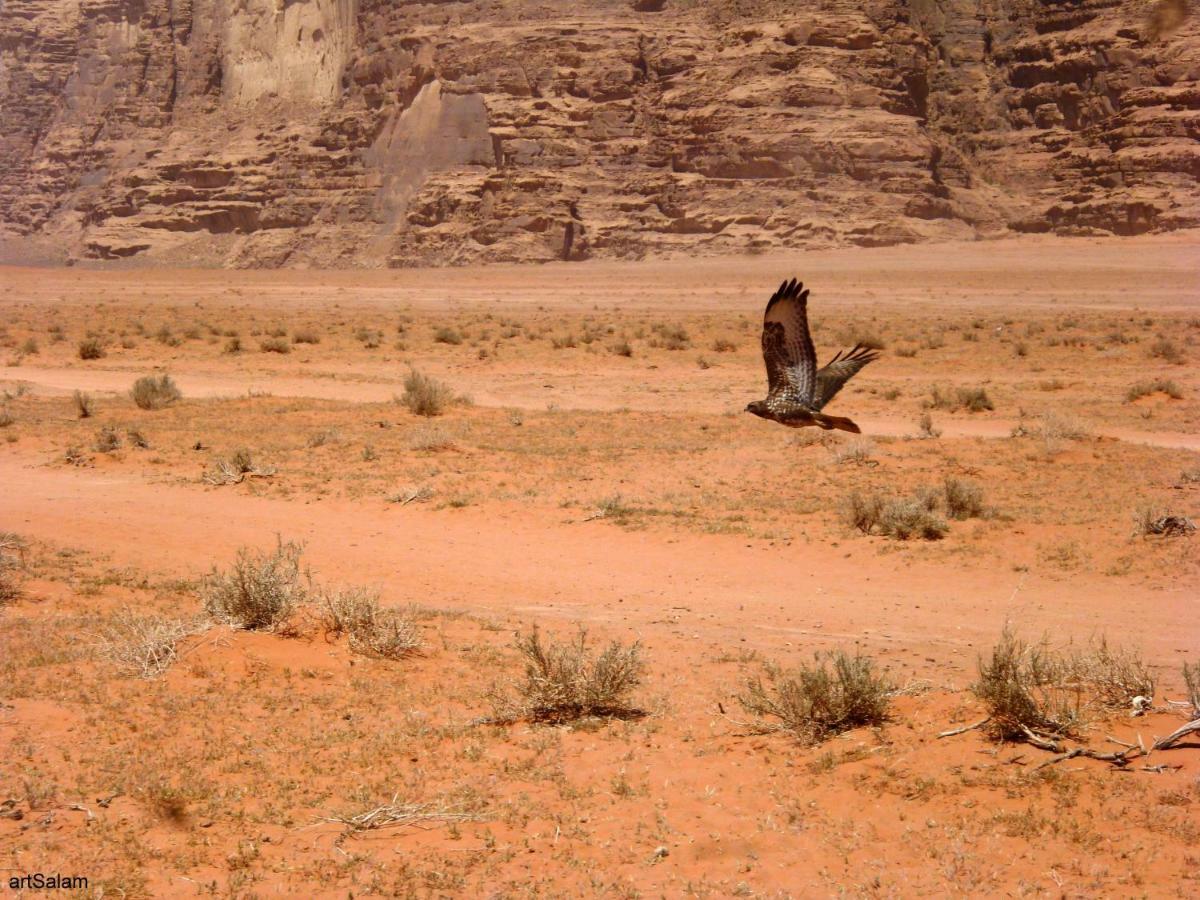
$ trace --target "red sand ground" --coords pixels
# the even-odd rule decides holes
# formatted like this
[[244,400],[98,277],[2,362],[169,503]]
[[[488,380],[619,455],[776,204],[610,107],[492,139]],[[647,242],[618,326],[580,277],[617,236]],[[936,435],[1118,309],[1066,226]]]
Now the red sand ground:
[[[1145,505],[1197,518],[1197,300],[1195,235],[1125,241],[1025,241],[680,263],[369,273],[3,271],[11,439],[0,445],[0,527],[28,540],[22,596],[0,613],[0,800],[12,797],[23,818],[0,820],[7,868],[91,874],[107,895],[586,894],[747,896],[1013,894],[1177,896],[1194,892],[1200,822],[1200,758],[1194,745],[1154,755],[1166,772],[1123,771],[1086,759],[1035,769],[1049,755],[1026,745],[996,744],[980,731],[938,741],[936,732],[982,716],[968,684],[1007,621],[1028,637],[1083,642],[1100,634],[1141,653],[1159,680],[1158,713],[1137,720],[1112,712],[1087,731],[1088,744],[1168,733],[1182,721],[1164,702],[1182,696],[1181,664],[1200,649],[1195,538],[1133,539],[1134,513]],[[343,642],[212,630],[194,639],[165,678],[127,678],[94,650],[115,609],[198,612],[195,578],[278,534],[302,542],[320,580],[377,586],[386,605],[421,604],[425,652],[399,663],[353,656]],[[808,281],[821,356],[868,330],[888,348],[833,404],[873,437],[858,465],[843,437],[823,446],[739,412],[763,391],[756,327],[765,293],[791,272]],[[597,639],[642,640],[649,669],[637,698],[648,718],[582,727],[468,725],[488,710],[488,688],[520,674],[511,634],[535,624],[562,635],[583,621]],[[839,646],[872,654],[902,686],[890,724],[809,748],[780,733],[754,734],[735,696],[766,659],[788,666]],[[951,475],[980,483],[994,514],[959,523],[936,545],[857,535],[838,514],[849,490],[905,493]],[[379,806],[396,794],[477,814],[479,819],[345,837],[318,817]],[[391,402],[411,364],[475,398],[430,425]],[[932,384],[986,386],[994,412],[931,411],[942,438],[909,441]],[[211,460],[241,445],[279,469],[272,478],[213,488],[198,477]],[[134,377],[166,368],[186,398],[166,411],[138,411],[125,394]],[[144,431],[152,449],[99,452],[88,446],[101,426]],[[284,355],[259,352],[257,335],[275,325],[322,335]],[[81,362],[74,348],[89,328],[109,344],[106,358]],[[1156,391],[1126,403],[1125,391],[1148,378],[1174,381],[1182,398]],[[687,349],[654,346],[657,323],[685,325]],[[388,503],[397,488],[429,485],[431,503]],[[96,414],[79,420],[68,397],[77,388],[95,395]],[[209,324],[175,346],[153,339],[160,323],[182,337],[194,323]],[[461,345],[432,340],[442,323],[467,334]],[[69,445],[83,447],[86,466],[61,461]],[[221,352],[234,329],[247,352]],[[736,338],[732,353],[709,348],[722,335]],[[554,349],[566,333],[598,338]],[[1179,356],[1168,360],[1152,348],[1166,339]],[[378,349],[354,335],[379,330]],[[623,336],[633,357],[609,352]]]

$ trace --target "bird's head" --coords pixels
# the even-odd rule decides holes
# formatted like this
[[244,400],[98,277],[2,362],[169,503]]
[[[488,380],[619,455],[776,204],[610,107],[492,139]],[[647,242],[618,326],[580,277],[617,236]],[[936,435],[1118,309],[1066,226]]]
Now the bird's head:
[[764,401],[754,401],[745,406],[745,411],[749,412],[761,417],[767,417],[767,409]]

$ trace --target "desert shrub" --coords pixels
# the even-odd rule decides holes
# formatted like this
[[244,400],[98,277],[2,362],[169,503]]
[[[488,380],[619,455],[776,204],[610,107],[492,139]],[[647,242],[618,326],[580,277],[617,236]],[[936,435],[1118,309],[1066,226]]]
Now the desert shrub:
[[1038,389],[1042,391],[1047,392],[1062,390],[1066,388],[1066,384],[1059,379],[1055,379],[1043,380],[1038,383]]
[[164,408],[176,402],[182,398],[182,394],[178,387],[168,374],[157,376],[144,376],[135,381],[131,393],[133,400],[139,408],[147,410],[156,410]]
[[0,532],[0,605],[11,603],[18,599],[22,593],[19,573],[23,566],[23,556],[26,542],[17,535],[7,532]]
[[1031,645],[1021,640],[1006,626],[989,659],[980,658],[978,662],[978,679],[971,688],[983,704],[988,715],[988,726],[995,737],[1004,740],[1025,740],[1028,731],[1067,735],[1076,728],[1081,718],[1079,695],[1063,689],[1061,678],[1061,666],[1045,642]]
[[272,352],[282,354],[287,354],[291,352],[292,344],[283,337],[270,337],[260,342],[260,348],[262,352]]
[[918,352],[918,348],[911,346],[903,346],[895,348],[895,355],[902,358],[914,358]]
[[449,404],[455,399],[452,391],[447,385],[412,368],[404,380],[404,393],[398,398],[399,402],[415,414],[428,417],[441,415]]
[[881,350],[886,348],[886,344],[878,334],[867,326],[859,324],[854,324],[839,332],[839,340],[850,345],[860,345],[868,349]]
[[1087,685],[1090,703],[1114,711],[1129,711],[1137,697],[1152,700],[1157,683],[1140,654],[1130,649],[1113,646],[1103,636],[1080,649],[1068,648],[1063,651],[1060,664],[1062,671],[1060,679],[1064,685]]
[[239,448],[226,458],[216,460],[201,478],[207,483],[219,486],[240,483],[248,476],[269,477],[277,473],[274,466],[261,466],[255,461],[251,452],[245,448]]
[[1153,506],[1147,505],[1137,510],[1135,514],[1134,536],[1146,537],[1153,536],[1186,536],[1196,531],[1196,525],[1186,516],[1167,513]]
[[315,449],[330,444],[336,444],[341,442],[341,435],[339,431],[332,428],[328,428],[310,435],[306,442],[306,447]]
[[949,532],[949,526],[930,506],[928,502],[918,498],[891,500],[885,504],[879,523],[880,530],[884,535],[900,540],[909,540],[915,538],[926,540],[939,540]]
[[499,707],[503,718],[521,717],[536,721],[559,722],[588,717],[629,716],[638,714],[638,710],[630,705],[629,694],[640,684],[645,668],[640,645],[637,641],[627,647],[614,640],[597,655],[587,648],[586,629],[580,628],[574,640],[562,642],[544,642],[536,626],[530,634],[518,637],[516,647],[524,661],[524,678],[517,686],[518,698]]
[[298,329],[293,333],[292,340],[293,344],[304,344],[315,345],[320,343],[321,337],[319,333],[313,329]]
[[574,333],[567,333],[565,334],[552,336],[550,340],[552,348],[557,349],[574,348],[578,346],[578,340]]
[[939,385],[934,385],[930,390],[930,399],[925,402],[928,407],[936,409],[955,410],[964,408],[972,412],[976,412],[995,409],[993,404],[984,388],[980,387],[975,388],[959,387],[952,390]]
[[39,346],[36,339],[31,336],[26,339],[20,346],[20,353],[27,355],[39,355]]
[[633,356],[633,349],[630,343],[626,340],[620,340],[609,346],[610,352],[616,355],[628,358]]
[[959,387],[956,392],[958,405],[971,412],[988,411],[993,410],[994,406],[987,394],[985,389],[981,387],[975,388],[967,388]]
[[952,477],[947,477],[943,483],[943,497],[947,514],[950,518],[962,520],[981,516],[984,512],[982,488],[975,483]]
[[844,507],[844,515],[849,525],[865,534],[870,534],[878,527],[883,515],[885,500],[878,494],[864,495],[855,490],[846,500]]
[[935,439],[941,436],[942,431],[935,427],[931,416],[928,412],[924,412],[920,416],[917,423],[918,427],[918,437],[922,439]]
[[818,655],[811,665],[803,664],[793,671],[768,670],[768,684],[759,676],[747,681],[745,693],[738,698],[743,707],[754,716],[778,719],[777,728],[789,731],[805,743],[817,743],[831,736],[857,727],[881,725],[886,720],[892,687],[886,678],[876,673],[873,659],[862,655],[851,656],[840,650],[822,657]]
[[1168,338],[1160,337],[1151,344],[1149,352],[1152,357],[1159,358],[1171,364],[1182,365],[1185,361],[1185,356],[1181,348]]
[[16,420],[9,409],[6,407],[0,407],[0,428],[8,427],[14,424]]
[[1067,736],[1075,733],[1095,710],[1130,710],[1135,698],[1152,699],[1156,682],[1138,653],[1110,646],[1104,638],[1083,648],[1054,649],[1044,640],[1034,645],[1023,641],[1006,625],[989,658],[978,659],[979,678],[971,688],[983,703],[989,718],[987,724],[995,737],[1005,740],[1025,740],[1031,732],[1044,735]]
[[725,337],[716,337],[711,345],[711,349],[715,352],[721,353],[728,352],[734,352],[738,349],[737,345],[732,339]]
[[420,647],[421,642],[418,629],[412,618],[399,610],[381,607],[375,594],[359,587],[324,592],[319,601],[319,610],[322,626],[332,636],[347,635],[351,649],[365,655],[396,659],[412,654]]
[[79,342],[78,349],[78,355],[81,360],[93,360],[102,358],[106,356],[106,350],[99,338],[93,337],[88,337]]
[[363,344],[366,349],[376,349],[381,345],[383,338],[382,331],[360,328],[356,333],[356,338]]
[[178,619],[156,615],[142,615],[126,608],[115,614],[112,622],[100,636],[99,653],[127,673],[144,678],[151,678],[164,673],[177,658],[177,642],[199,630],[196,625]]
[[90,395],[75,389],[72,398],[79,418],[88,418],[92,416],[94,411],[94,403]]
[[98,431],[95,443],[96,452],[109,453],[119,449],[122,443],[120,436],[114,428],[110,426],[104,426]]
[[231,570],[222,572],[214,568],[202,583],[201,593],[205,611],[212,619],[245,630],[278,630],[284,626],[294,611],[308,597],[308,579],[299,566],[302,548],[299,544],[278,540],[274,551],[261,553],[247,548],[240,549]]
[[232,355],[242,352],[243,346],[240,338],[236,335],[228,339],[224,346],[223,353]]
[[868,438],[856,437],[837,445],[831,450],[834,461],[840,464],[851,463],[858,465],[878,465],[872,459],[874,451],[874,445]]
[[1152,380],[1139,382],[1131,386],[1127,391],[1125,397],[1125,402],[1132,402],[1155,393],[1163,393],[1172,399],[1182,399],[1183,392],[1179,385],[1172,380],[1160,378]]
[[682,350],[690,347],[691,339],[689,334],[683,326],[658,323],[652,328],[657,337],[651,341],[652,346],[664,348],[668,350]]
[[1182,665],[1182,671],[1187,693],[1187,701],[1192,707],[1191,714],[1193,718],[1200,718],[1200,662],[1190,665],[1185,661]]
[[141,431],[132,428],[126,430],[126,435],[129,442],[130,446],[140,449],[148,449],[150,445],[149,441]]
[[444,326],[440,326],[434,330],[434,341],[437,343],[442,343],[450,345],[458,345],[462,344],[464,339],[462,334],[455,328]]
[[432,425],[424,428],[415,429],[408,441],[409,448],[416,451],[435,452],[453,449],[455,445],[454,435],[446,429],[438,425]]

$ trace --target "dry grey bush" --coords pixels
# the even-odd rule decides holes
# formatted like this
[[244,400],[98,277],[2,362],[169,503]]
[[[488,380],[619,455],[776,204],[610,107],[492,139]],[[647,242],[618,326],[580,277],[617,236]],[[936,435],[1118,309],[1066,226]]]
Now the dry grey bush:
[[277,472],[274,466],[260,466],[255,463],[250,452],[243,448],[237,450],[227,459],[218,460],[202,476],[202,480],[206,483],[218,486],[240,483],[249,477],[271,477]]
[[946,477],[943,482],[942,499],[948,516],[953,519],[962,520],[981,517],[984,513],[983,492],[980,486],[972,482],[952,477]]
[[830,451],[835,462],[839,464],[851,463],[857,465],[869,465],[874,466],[879,464],[872,458],[874,451],[874,443],[868,438],[857,437],[833,446]]
[[893,687],[886,678],[876,673],[873,660],[863,654],[851,656],[840,650],[816,658],[812,665],[803,664],[790,673],[768,668],[769,683],[765,684],[760,676],[747,681],[746,693],[737,698],[746,710],[756,716],[779,719],[779,723],[769,728],[789,731],[805,743],[817,743],[833,735],[856,727],[882,724],[886,719]]
[[1190,665],[1185,661],[1182,665],[1183,675],[1187,691],[1187,701],[1191,706],[1191,715],[1193,719],[1200,718],[1200,662]]
[[136,380],[131,390],[132,399],[139,408],[147,410],[156,410],[164,408],[176,402],[182,398],[182,393],[171,377],[167,373],[157,377],[153,376],[144,376]]
[[542,722],[563,722],[588,717],[635,717],[642,713],[629,703],[629,695],[640,683],[645,670],[639,641],[626,646],[614,640],[597,655],[587,649],[586,629],[580,628],[574,641],[544,643],[536,626],[530,634],[518,637],[516,647],[524,660],[524,680],[516,685],[517,699],[501,696],[492,697],[498,720],[513,720],[519,718]]
[[928,412],[923,412],[918,420],[918,437],[921,439],[935,439],[941,436],[942,431],[934,426],[932,418]]
[[1025,740],[1029,732],[1039,732],[1065,736],[1076,730],[1081,718],[1079,693],[1063,689],[1060,678],[1061,665],[1045,642],[1031,645],[1021,640],[1006,626],[988,661],[980,658],[978,662],[979,679],[971,688],[984,704],[988,717],[988,725],[995,737],[1004,740]]
[[184,638],[203,630],[204,626],[198,623],[152,614],[141,614],[129,609],[123,609],[114,615],[111,623],[100,636],[99,653],[127,673],[144,678],[151,678],[164,673],[177,658],[177,644]]
[[22,590],[18,572],[23,568],[24,551],[26,546],[25,541],[18,535],[8,532],[0,532],[0,605],[11,603],[20,598]]
[[259,552],[246,548],[239,549],[234,565],[225,573],[214,568],[202,583],[201,592],[205,611],[213,619],[239,629],[277,631],[285,627],[290,617],[309,596],[311,580],[306,572],[302,572],[300,562],[302,546],[293,542],[283,542],[280,537],[273,552]]
[[362,654],[390,659],[398,659],[412,654],[420,648],[421,642],[419,631],[412,617],[399,610],[380,607],[377,594],[364,588],[343,588],[323,592],[318,602],[321,623],[328,634],[336,636],[347,634],[351,649]]
[[1103,638],[1081,649],[1053,649],[1046,640],[1033,644],[1024,642],[1007,625],[988,659],[979,658],[979,679],[971,688],[985,705],[990,730],[1001,740],[1025,740],[1034,735],[1060,737],[1075,733],[1096,712],[1104,710],[1131,710],[1136,698],[1153,699],[1156,684],[1141,656],[1132,650],[1113,647]]
[[1130,710],[1136,697],[1152,699],[1155,692],[1156,682],[1140,655],[1133,650],[1111,646],[1104,636],[1081,649],[1066,648],[1061,655],[1061,679],[1064,685],[1078,685],[1089,692],[1090,704],[1113,710]]
[[1125,397],[1125,402],[1133,402],[1146,396],[1160,392],[1165,394],[1172,399],[1182,399],[1183,391],[1175,381],[1169,379],[1159,378],[1154,380],[1139,382],[1131,386],[1127,391]]
[[91,417],[94,412],[94,403],[90,395],[75,389],[73,396],[73,401],[77,411],[78,417],[82,419]]
[[447,385],[412,368],[404,380],[404,393],[396,398],[397,402],[406,407],[415,414],[428,417],[441,415],[455,399],[453,392]]
[[1146,537],[1151,536],[1187,536],[1196,531],[1196,524],[1186,516],[1166,513],[1152,506],[1144,506],[1135,513],[1134,536]]
[[118,432],[111,426],[103,426],[97,433],[95,445],[95,451],[103,453],[109,453],[113,452],[121,447],[122,441]]
[[849,525],[865,534],[879,533],[899,540],[918,538],[926,540],[939,540],[949,532],[949,525],[936,511],[937,499],[935,494],[927,492],[913,498],[885,498],[876,493],[864,495],[856,491],[847,497],[843,509],[843,517]]
[[935,409],[956,410],[960,408],[964,408],[971,412],[976,412],[993,410],[994,406],[986,391],[983,387],[970,388],[959,386],[952,391],[940,385],[935,385],[930,388],[930,398],[926,402],[927,406]]

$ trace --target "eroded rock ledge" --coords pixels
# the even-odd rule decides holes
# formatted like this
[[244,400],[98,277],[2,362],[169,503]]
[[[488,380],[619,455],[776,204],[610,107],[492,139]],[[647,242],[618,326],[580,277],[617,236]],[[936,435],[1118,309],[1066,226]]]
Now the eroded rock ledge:
[[393,266],[738,252],[843,244],[876,245],[1033,232],[1132,234],[1200,225],[1200,33],[1185,0],[1118,2],[1114,0],[832,0],[798,11],[796,3],[599,0],[572,12],[562,3],[410,2],[383,0],[7,0],[0,19],[0,226],[7,247],[37,247],[58,258],[240,266]]

